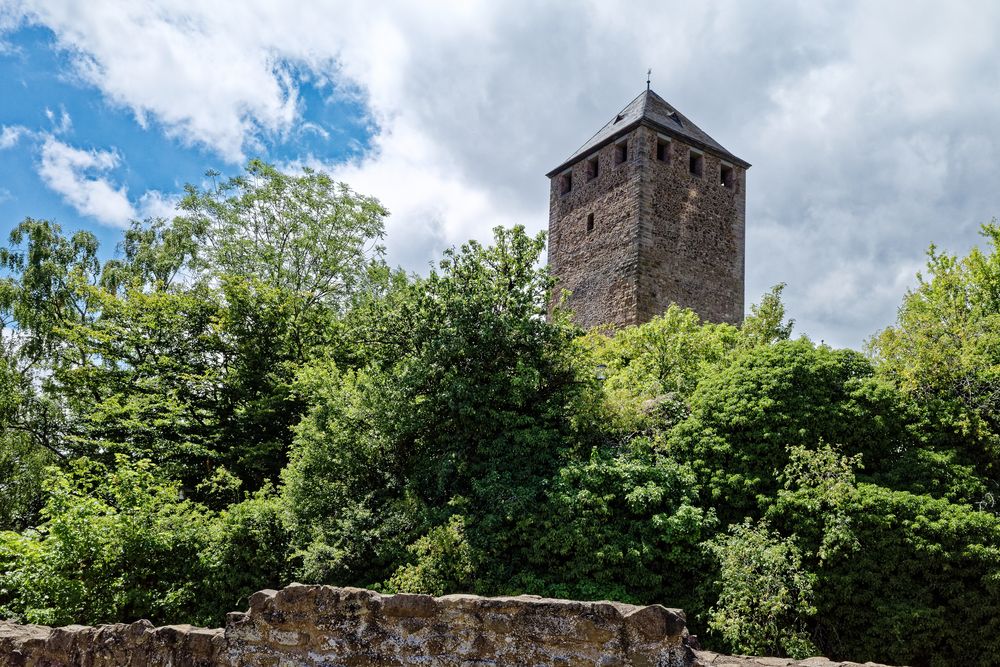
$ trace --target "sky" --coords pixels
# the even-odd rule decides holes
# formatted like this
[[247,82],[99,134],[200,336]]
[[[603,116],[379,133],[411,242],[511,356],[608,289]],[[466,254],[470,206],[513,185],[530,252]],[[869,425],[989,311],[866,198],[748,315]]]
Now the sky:
[[785,303],[799,333],[835,346],[861,347],[867,338],[892,322],[904,293],[914,285],[930,244],[960,255],[981,241],[977,230],[1000,212],[1000,2],[780,2],[630,0],[393,2],[223,1],[0,0],[0,235],[27,217],[52,219],[68,230],[91,229],[109,257],[129,220],[171,215],[184,183],[200,184],[209,168],[234,176],[249,159],[258,156],[287,170],[315,167],[382,201],[390,211],[385,242],[390,263],[422,274],[446,247],[472,239],[489,240],[493,226],[521,224],[536,232],[548,223],[548,171],[560,163],[645,87],[647,68],[652,68],[652,88],[733,153],[754,164],[747,176],[747,304],[754,302],[773,285],[786,282]]

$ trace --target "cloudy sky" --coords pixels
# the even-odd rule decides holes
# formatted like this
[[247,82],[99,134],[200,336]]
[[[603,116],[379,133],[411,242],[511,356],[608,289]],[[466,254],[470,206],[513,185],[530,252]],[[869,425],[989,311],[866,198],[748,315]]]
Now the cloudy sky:
[[747,295],[749,304],[776,282],[786,282],[787,305],[799,332],[835,345],[855,346],[891,320],[930,243],[963,254],[978,241],[978,226],[1000,213],[1000,3],[882,2],[561,2],[282,2],[278,0],[205,1],[0,0],[0,233],[27,216],[55,219],[68,229],[91,228],[110,252],[128,219],[169,214],[179,190],[211,168],[230,174],[255,155],[286,167],[319,166],[390,208],[387,243],[391,262],[422,272],[443,248],[471,238],[488,239],[493,225],[521,223],[536,231],[547,226],[547,170],[561,162],[643,88],[647,67],[653,67],[653,88],[735,154],[749,161],[747,229]]

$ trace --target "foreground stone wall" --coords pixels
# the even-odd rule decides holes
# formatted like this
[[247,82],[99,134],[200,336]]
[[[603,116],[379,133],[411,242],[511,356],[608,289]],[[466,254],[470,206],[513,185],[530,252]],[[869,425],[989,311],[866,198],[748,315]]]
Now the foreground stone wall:
[[386,596],[363,589],[292,585],[280,591],[267,590],[251,595],[249,612],[231,612],[225,630],[196,628],[184,625],[155,628],[147,621],[94,627],[74,626],[56,628],[0,622],[0,667],[51,667],[67,665],[86,667],[248,667],[428,665],[445,667],[474,665],[505,666],[702,667],[757,667],[772,666],[830,667],[855,663],[833,663],[819,657],[804,662],[722,656],[693,650],[682,612],[657,605],[638,606],[609,602],[579,602],[532,597],[490,598],[462,595],[438,597],[402,594]]
[[183,625],[155,628],[147,621],[91,627],[74,625],[58,628],[33,625],[18,625],[0,621],[0,667],[53,667],[67,665],[86,667],[138,667],[143,666],[202,667],[229,666],[224,633],[222,629],[206,629]]
[[456,595],[437,598],[421,595],[384,595],[361,589],[294,585],[279,591],[264,590],[251,596],[249,612],[231,612],[224,631],[178,626],[154,628],[147,622],[89,627],[51,628],[0,623],[0,665],[5,667],[71,665],[106,667],[129,665],[217,667],[316,665],[588,665],[654,667],[682,667],[692,664],[693,654],[684,642],[688,636],[682,612],[657,605],[642,607],[610,602],[578,602],[530,597],[496,598]]
[[723,655],[705,651],[697,651],[696,660],[692,667],[887,667],[886,665],[870,662],[862,663],[832,661],[823,657],[814,657],[803,660],[795,660],[783,658],[738,656]]
[[643,607],[604,602],[577,602],[529,597],[493,598],[459,595],[440,597],[404,594],[385,596],[367,590],[297,585],[278,592],[264,590],[251,597],[249,613],[231,613],[225,630],[230,658],[237,665],[276,664],[279,659],[291,660],[290,664],[369,665],[431,664],[436,665],[593,665],[680,666],[689,664],[683,613],[656,605]]

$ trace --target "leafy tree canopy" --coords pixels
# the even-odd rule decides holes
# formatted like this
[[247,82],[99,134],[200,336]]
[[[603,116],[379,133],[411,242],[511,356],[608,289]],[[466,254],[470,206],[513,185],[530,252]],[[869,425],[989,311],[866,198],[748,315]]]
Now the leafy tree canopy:
[[989,479],[995,493],[1000,477],[1000,353],[1000,230],[995,221],[982,227],[982,234],[990,243],[989,253],[976,247],[964,258],[942,253],[932,245],[928,253],[927,274],[917,274],[918,286],[906,295],[899,310],[896,324],[879,333],[870,342],[870,350],[879,363],[881,371],[924,406],[934,421],[951,433],[954,446]]

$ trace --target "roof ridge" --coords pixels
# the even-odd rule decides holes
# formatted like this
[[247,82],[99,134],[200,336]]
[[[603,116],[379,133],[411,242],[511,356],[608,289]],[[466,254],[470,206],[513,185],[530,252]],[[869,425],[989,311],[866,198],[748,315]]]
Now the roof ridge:
[[[582,151],[591,141],[599,135],[610,125],[618,121],[623,112],[627,109],[643,95],[650,91],[643,91],[631,100],[616,113],[615,119],[606,123],[576,149],[572,155],[575,155]],[[645,114],[645,103],[644,101],[643,114]]]
[[642,116],[645,117],[649,109],[651,95],[656,95],[651,89],[647,88],[647,90],[639,94],[645,94],[645,98],[643,104],[643,111]]

